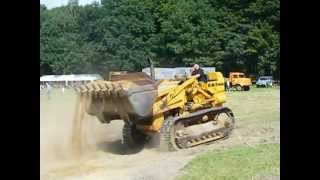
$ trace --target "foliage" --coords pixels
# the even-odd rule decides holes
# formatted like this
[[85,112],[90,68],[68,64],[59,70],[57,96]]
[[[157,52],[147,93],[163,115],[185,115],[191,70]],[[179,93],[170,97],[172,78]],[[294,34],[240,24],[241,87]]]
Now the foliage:
[[198,0],[102,0],[100,4],[95,3],[90,5],[80,6],[75,3],[69,3],[69,5],[48,10],[44,5],[40,5],[40,68],[42,74],[97,73],[104,73],[109,70],[118,70],[139,71],[144,67],[148,66],[146,58],[151,56],[157,66],[167,67],[188,66],[193,63],[198,63],[203,66],[215,66],[220,71],[227,73],[231,71],[243,71],[250,74],[279,76],[280,47],[279,43],[280,31],[280,0]]

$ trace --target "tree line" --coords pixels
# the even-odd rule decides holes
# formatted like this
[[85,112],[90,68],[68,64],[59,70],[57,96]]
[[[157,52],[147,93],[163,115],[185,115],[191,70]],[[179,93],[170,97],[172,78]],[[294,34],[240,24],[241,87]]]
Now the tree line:
[[151,58],[156,66],[166,67],[189,66],[195,62],[203,66],[212,66],[226,74],[232,71],[240,71],[253,75],[272,75],[279,78],[280,58],[280,0],[274,0],[101,0],[101,2],[83,6],[72,3],[58,8],[48,9],[40,3],[40,75],[47,74],[94,73],[104,74],[111,70],[139,71],[143,68],[149,66],[146,58]]

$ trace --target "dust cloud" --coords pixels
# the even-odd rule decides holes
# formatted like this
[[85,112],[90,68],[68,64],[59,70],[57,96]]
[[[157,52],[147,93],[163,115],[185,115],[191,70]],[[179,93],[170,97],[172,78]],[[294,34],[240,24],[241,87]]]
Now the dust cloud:
[[84,118],[85,112],[85,108],[87,100],[83,95],[82,97],[79,93],[76,98],[76,105],[75,112],[72,124],[71,149],[72,151],[75,156],[75,158],[80,158],[83,153],[86,153],[83,151],[86,151],[89,146],[88,147],[88,142],[86,136],[87,133],[85,127],[87,127],[88,123],[87,119]]
[[[40,106],[40,176],[42,180],[57,179],[93,179],[153,179],[157,180],[168,179],[172,179],[175,175],[186,163],[190,158],[190,156],[177,155],[177,153],[160,153],[153,147],[157,142],[152,138],[142,151],[137,153],[128,155],[121,141],[123,121],[113,121],[109,124],[101,124],[95,117],[91,116],[84,112],[85,99],[78,97],[74,93],[66,95],[60,95],[50,99],[41,97]],[[169,168],[171,171],[164,174],[159,173],[159,169]]]
[[[41,99],[40,124],[40,171],[45,171],[70,164],[79,164],[87,156],[103,148],[105,150],[110,147],[106,145],[105,139],[109,136],[111,140],[118,141],[121,137],[121,124],[117,123],[112,123],[114,128],[106,128],[106,124],[101,124],[96,118],[85,113],[85,107],[86,99],[74,94],[61,98],[53,98],[49,100],[45,98]],[[116,149],[110,149],[114,151]]]

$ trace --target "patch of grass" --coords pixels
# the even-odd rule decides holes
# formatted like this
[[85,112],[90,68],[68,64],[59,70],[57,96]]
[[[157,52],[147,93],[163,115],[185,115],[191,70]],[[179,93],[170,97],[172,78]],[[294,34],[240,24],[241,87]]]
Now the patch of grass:
[[183,170],[182,175],[177,177],[177,180],[235,180],[233,179],[242,180],[250,180],[255,178],[259,176],[263,176],[280,175],[280,148],[279,144],[261,144],[256,146],[251,147],[245,146],[236,147],[228,150],[222,151],[218,151],[208,152],[204,154],[199,156],[190,162]]
[[227,101],[225,105],[231,109],[234,113],[236,120],[237,126],[248,127],[248,126],[257,127],[264,127],[268,126],[272,124],[279,126],[280,114],[280,90],[276,88],[259,88],[251,87],[250,91],[232,92],[227,92]]

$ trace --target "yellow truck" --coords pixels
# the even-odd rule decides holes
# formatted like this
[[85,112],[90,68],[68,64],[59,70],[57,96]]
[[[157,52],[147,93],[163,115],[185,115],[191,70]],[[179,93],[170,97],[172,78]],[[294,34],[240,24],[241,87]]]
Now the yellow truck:
[[240,91],[244,90],[245,91],[249,91],[252,84],[251,79],[246,77],[244,73],[240,72],[230,72],[229,75],[229,79],[228,79],[230,86],[230,88],[236,88],[236,90]]

